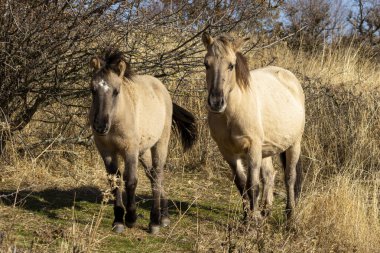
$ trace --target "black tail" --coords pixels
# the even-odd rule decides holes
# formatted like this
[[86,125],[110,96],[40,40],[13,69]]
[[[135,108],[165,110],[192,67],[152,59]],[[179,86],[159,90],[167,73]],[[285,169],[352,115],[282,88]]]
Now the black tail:
[[183,108],[174,103],[173,104],[173,114],[172,119],[173,125],[177,128],[182,141],[182,145],[185,151],[192,147],[195,142],[197,139],[198,133],[198,129],[197,129],[195,117],[189,112]]
[[[300,194],[302,189],[303,177],[303,173],[301,159],[300,157],[299,159],[296,166],[296,173],[295,192],[295,199],[297,200]],[[285,170],[286,167],[286,154],[287,153],[283,152],[281,153],[280,154],[280,160]]]

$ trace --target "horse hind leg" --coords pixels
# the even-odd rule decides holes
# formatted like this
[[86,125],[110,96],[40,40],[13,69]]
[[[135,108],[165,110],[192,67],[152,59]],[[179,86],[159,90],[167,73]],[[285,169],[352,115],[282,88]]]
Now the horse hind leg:
[[285,166],[285,183],[287,194],[286,214],[288,219],[290,219],[292,215],[298,198],[301,190],[302,180],[302,169],[300,163],[301,143],[297,142],[286,151],[280,155],[282,161]]
[[160,224],[162,227],[166,227],[170,225],[169,213],[168,204],[168,199],[163,187],[161,189],[161,193],[160,197],[161,197],[160,201],[161,207],[161,217]]
[[[144,168],[145,173],[151,182],[152,186],[155,179],[153,178],[154,172],[152,162],[152,153],[150,149],[149,148],[140,158],[140,160]],[[160,200],[161,214],[161,226],[165,227],[169,225],[170,221],[168,217],[169,217],[168,210],[168,200],[166,196],[166,194],[162,186],[161,188]]]
[[104,155],[103,159],[108,175],[108,180],[113,194],[115,199],[114,202],[114,212],[113,231],[117,233],[122,233],[124,230],[124,212],[125,214],[124,207],[122,197],[122,190],[121,175],[118,166],[117,155]]
[[168,212],[168,201],[162,185],[163,179],[163,169],[166,162],[168,145],[169,137],[158,140],[156,145],[152,147],[151,151],[152,161],[152,167],[147,166],[145,171],[147,175],[151,182],[153,199],[153,203],[150,216],[150,220],[149,229],[150,233],[155,234],[159,232],[160,226],[168,226],[170,222]]
[[264,216],[268,216],[270,213],[273,201],[273,191],[276,172],[274,169],[272,160],[271,156],[262,160],[261,171],[261,175],[263,186],[262,201],[263,209],[260,213]]

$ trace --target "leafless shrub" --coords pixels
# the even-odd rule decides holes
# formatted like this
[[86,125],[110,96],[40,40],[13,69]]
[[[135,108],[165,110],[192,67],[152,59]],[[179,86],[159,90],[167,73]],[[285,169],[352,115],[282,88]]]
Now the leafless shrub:
[[301,47],[309,51],[316,47],[319,48],[323,45],[324,40],[327,35],[328,30],[332,29],[334,25],[334,21],[331,15],[332,6],[328,0],[319,0],[315,1],[311,0],[292,0],[286,2],[284,6],[284,12],[289,21],[289,24],[285,25],[285,33],[292,33],[296,34],[289,39],[289,45],[293,48],[297,48]]
[[[1,122],[9,122],[11,133],[24,128],[30,121],[39,108],[43,107],[66,98],[76,98],[84,95],[83,90],[77,90],[78,82],[84,78],[83,68],[87,65],[85,60],[91,52],[91,43],[96,43],[98,39],[108,28],[112,19],[107,11],[113,6],[114,1],[95,1],[85,2],[71,1],[19,1],[7,0],[0,3],[0,24],[2,28],[0,34],[0,94]],[[1,138],[2,148],[6,138]]]
[[[0,25],[2,29],[0,33],[0,122],[9,122],[11,134],[24,128],[32,119],[36,112],[42,108],[58,104],[78,108],[76,112],[83,115],[87,104],[84,100],[78,103],[78,98],[86,97],[88,93],[83,83],[87,80],[87,59],[102,47],[117,45],[127,54],[135,69],[140,73],[148,73],[167,80],[175,80],[179,86],[188,82],[190,74],[198,71],[201,64],[200,53],[203,49],[200,45],[199,36],[206,29],[219,33],[238,29],[256,33],[265,30],[264,18],[277,8],[276,1],[246,1],[232,2],[218,1],[212,2],[203,0],[191,1],[159,1],[152,3],[141,1],[116,1],[106,0],[74,1],[61,0],[53,1],[25,1],[7,0],[0,3]],[[53,113],[40,120],[48,123],[63,122]],[[3,150],[8,136],[0,128],[0,146]],[[55,111],[56,107],[44,110]],[[65,120],[71,121],[69,114]]]
[[379,59],[380,55],[380,46],[379,48],[380,40],[380,5],[378,1],[372,0],[355,0],[355,6],[354,10],[351,10],[347,18],[351,29],[350,33],[350,37],[353,37],[355,44],[361,44],[367,47],[371,51],[370,55],[376,59]]

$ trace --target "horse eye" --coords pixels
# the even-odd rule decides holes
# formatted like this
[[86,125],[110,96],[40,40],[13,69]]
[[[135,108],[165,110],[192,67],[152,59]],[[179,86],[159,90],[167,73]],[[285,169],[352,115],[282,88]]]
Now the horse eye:
[[208,63],[205,62],[204,65],[206,69],[209,69],[210,65],[209,67]]
[[234,66],[231,62],[228,67],[229,70],[232,71],[234,67]]
[[113,89],[113,96],[117,96],[119,93],[119,91],[115,89],[114,91]]

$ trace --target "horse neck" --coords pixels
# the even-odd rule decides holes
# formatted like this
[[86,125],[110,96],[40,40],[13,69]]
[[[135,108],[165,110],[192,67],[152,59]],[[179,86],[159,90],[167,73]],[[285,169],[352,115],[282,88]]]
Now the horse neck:
[[116,108],[115,115],[115,120],[118,120],[123,119],[127,116],[130,117],[134,117],[135,99],[134,97],[133,97],[135,93],[131,83],[127,83],[124,81],[120,88],[119,97],[116,104],[115,103]]
[[235,84],[234,84],[232,89],[231,90],[227,100],[227,107],[225,112],[227,116],[236,114],[240,107],[242,102],[243,92],[244,92],[242,89],[235,81]]

